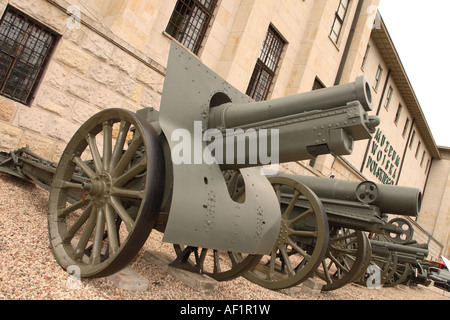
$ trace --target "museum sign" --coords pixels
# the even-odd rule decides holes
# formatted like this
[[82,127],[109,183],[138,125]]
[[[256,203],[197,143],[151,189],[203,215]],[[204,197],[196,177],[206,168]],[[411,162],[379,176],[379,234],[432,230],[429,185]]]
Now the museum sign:
[[395,180],[398,172],[401,160],[400,154],[395,150],[391,143],[383,133],[382,130],[378,129],[372,141],[370,152],[370,154],[366,163],[366,168],[370,170],[376,177],[380,181],[384,184],[393,185],[395,184]]

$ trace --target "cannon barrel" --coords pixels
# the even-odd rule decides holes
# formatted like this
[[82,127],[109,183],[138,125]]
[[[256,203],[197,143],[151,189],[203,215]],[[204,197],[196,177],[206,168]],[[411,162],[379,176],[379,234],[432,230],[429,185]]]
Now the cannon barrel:
[[364,76],[360,76],[354,82],[341,85],[288,96],[271,100],[257,102],[249,104],[225,104],[218,108],[214,108],[210,116],[210,123],[213,127],[220,126],[227,128],[243,127],[247,125],[250,118],[252,123],[264,121],[316,110],[325,110],[343,106],[352,101],[359,101],[363,107],[365,111],[372,111],[372,98],[370,86]]
[[[211,101],[211,107],[209,111],[208,128],[221,130],[226,137],[223,141],[224,161],[220,162],[222,169],[238,169],[244,167],[265,165],[270,163],[264,161],[266,155],[271,158],[270,164],[310,159],[319,155],[333,153],[341,155],[348,155],[352,153],[354,141],[370,139],[375,129],[379,124],[379,118],[375,116],[369,116],[368,111],[372,110],[372,98],[369,85],[365,77],[361,76],[351,83],[266,101],[234,104],[224,93],[216,95]],[[246,145],[241,149],[237,141],[245,141]],[[245,155],[239,154],[239,150],[245,150]]]
[[277,176],[285,176],[304,184],[310,188],[319,198],[323,198],[340,200],[361,202],[379,207],[382,213],[395,214],[406,216],[418,216],[421,208],[422,199],[422,195],[419,189],[407,187],[377,184],[368,181],[364,182],[343,181],[343,180],[324,178],[278,173]]
[[429,252],[428,249],[420,248],[416,246],[408,245],[403,245],[386,242],[382,241],[374,240],[370,240],[371,245],[374,252],[381,253],[385,250],[388,250],[392,252],[397,252],[403,254],[416,256],[419,260],[423,260],[423,258],[427,257]]

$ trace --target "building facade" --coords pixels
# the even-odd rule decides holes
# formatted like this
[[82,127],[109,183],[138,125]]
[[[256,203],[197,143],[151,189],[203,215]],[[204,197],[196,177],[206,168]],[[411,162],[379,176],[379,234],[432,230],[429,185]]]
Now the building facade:
[[[445,195],[449,194],[448,173],[446,181],[432,178],[448,168],[448,149],[437,147],[387,29],[377,11],[379,0],[158,0],[81,0],[68,2],[64,0],[0,0],[0,151],[10,151],[26,145],[43,157],[57,162],[70,138],[80,125],[95,113],[107,108],[124,108],[134,111],[147,107],[159,108],[170,43],[175,40],[180,43],[231,84],[257,101],[285,96],[350,82],[363,74],[371,82],[374,105],[372,113],[381,117],[381,124],[372,140],[356,142],[353,154],[345,157],[326,155],[313,160],[284,164],[283,171],[357,181],[371,180],[379,183],[416,187],[424,191],[423,212],[417,221],[410,219],[416,228],[416,241],[429,244],[431,258],[436,259],[441,255],[449,256],[449,213]],[[439,206],[432,198],[442,194]]]

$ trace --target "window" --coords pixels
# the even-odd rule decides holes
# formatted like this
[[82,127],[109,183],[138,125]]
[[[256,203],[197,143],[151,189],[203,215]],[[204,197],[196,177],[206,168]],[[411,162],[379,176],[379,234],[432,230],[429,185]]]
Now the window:
[[419,140],[416,151],[415,156],[416,160],[418,157],[418,155],[421,147],[421,143]]
[[426,151],[424,151],[422,157],[420,165],[421,169],[423,166],[426,155]]
[[316,77],[313,84],[312,90],[316,90],[320,89],[325,88],[325,85]]
[[268,31],[262,48],[250,81],[246,94],[256,101],[261,101],[267,99],[270,87],[275,76],[275,72],[278,66],[281,56],[282,50],[285,44],[285,42],[272,26],[270,26]]
[[183,45],[195,54],[198,54],[199,51],[215,9],[218,0],[178,0],[167,27],[166,32],[172,36]]
[[341,33],[348,7],[350,1],[348,0],[341,0],[338,8],[335,14],[335,17],[330,36],[334,43],[338,43],[337,42]]
[[373,86],[374,89],[377,90],[381,77],[383,70],[381,66],[378,66],[377,72],[375,78],[375,80]]
[[428,171],[430,166],[431,161],[432,160],[428,159],[427,164],[425,169],[425,173],[426,175]]
[[363,58],[362,65],[361,64],[361,69],[364,70],[365,65],[367,61],[370,50],[370,44],[368,44],[366,49],[365,54]]
[[413,131],[409,146],[410,150],[411,149],[414,142],[416,132],[414,131]]
[[384,106],[388,111],[389,104],[391,100],[393,92],[393,89],[391,85],[388,90],[387,95]]
[[0,22],[0,94],[9,98],[27,105],[31,103],[32,98],[46,65],[58,39],[56,34],[17,11],[8,6]]
[[407,118],[405,124],[402,135],[404,139],[406,136],[407,132],[410,121],[410,120],[411,119]]
[[[397,126],[400,116],[401,116],[402,108],[403,108],[401,104],[398,105],[400,106],[398,106],[394,121],[394,122]],[[403,136],[405,132],[405,131],[404,129]]]

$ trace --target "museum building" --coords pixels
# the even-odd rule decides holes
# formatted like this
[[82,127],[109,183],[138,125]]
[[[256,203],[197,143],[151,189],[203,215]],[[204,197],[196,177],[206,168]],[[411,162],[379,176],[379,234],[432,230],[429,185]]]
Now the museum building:
[[352,82],[363,74],[371,85],[374,109],[369,113],[379,116],[381,123],[371,140],[355,142],[351,156],[323,155],[311,160],[282,164],[283,171],[299,174],[356,181],[368,180],[383,184],[416,187],[423,191],[423,206],[418,218],[408,218],[415,228],[415,240],[429,245],[430,259],[439,259],[441,255],[449,257],[450,225],[450,153],[449,147],[437,147],[419,103],[384,22],[377,9],[380,0],[292,0],[282,1],[260,0],[81,0],[68,2],[64,0],[0,0],[0,151],[10,151],[27,145],[44,158],[57,162],[73,134],[89,117],[106,108],[123,108],[134,111],[147,107],[159,108],[171,41],[178,42],[229,83],[256,101],[271,99]]

